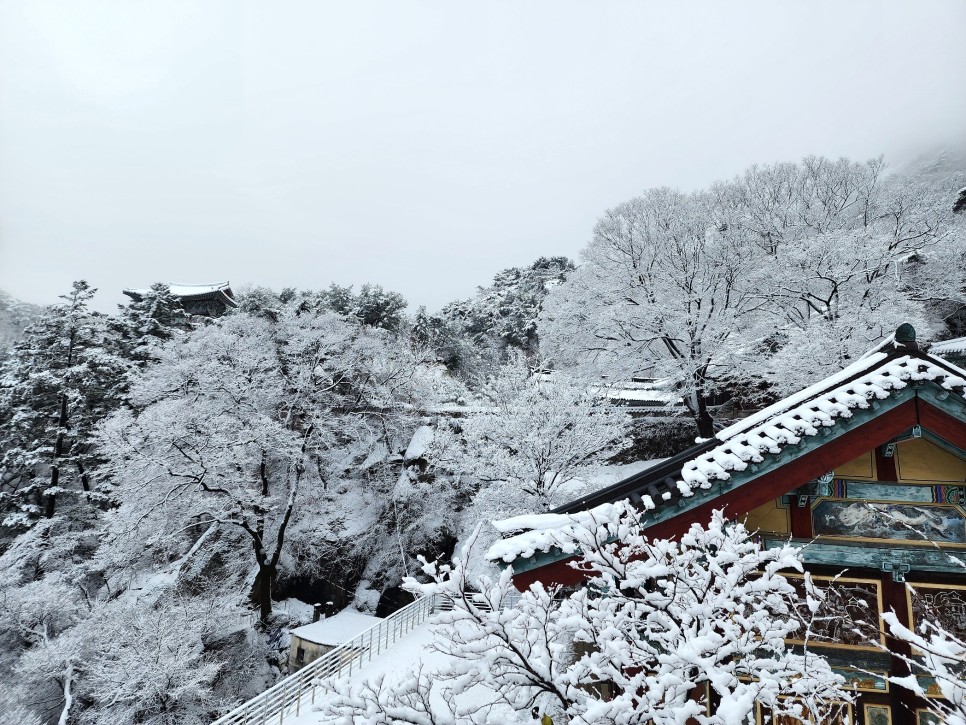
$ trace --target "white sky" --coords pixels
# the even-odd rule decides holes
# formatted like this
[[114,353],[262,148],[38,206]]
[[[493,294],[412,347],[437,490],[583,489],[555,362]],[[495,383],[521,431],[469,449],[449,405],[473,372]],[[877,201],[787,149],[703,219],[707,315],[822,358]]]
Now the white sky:
[[966,142],[966,2],[947,1],[619,2],[494,2],[158,0],[0,0],[0,287],[27,301],[49,303],[82,276],[101,289],[99,307],[111,311],[125,286],[144,286],[153,281],[258,283],[276,288],[378,283],[432,309],[470,294],[500,269],[556,253],[576,257],[600,213],[651,186],[698,187],[739,172],[750,163],[797,159],[808,153],[865,158],[883,153],[895,163],[919,152]]

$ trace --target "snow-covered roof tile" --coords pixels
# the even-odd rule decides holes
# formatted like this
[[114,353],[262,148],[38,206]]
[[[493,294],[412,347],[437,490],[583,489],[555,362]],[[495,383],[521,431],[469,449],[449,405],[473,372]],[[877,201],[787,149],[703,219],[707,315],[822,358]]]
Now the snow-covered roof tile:
[[930,346],[929,350],[930,354],[942,356],[947,355],[959,355],[966,354],[966,337],[960,337],[935,343]]
[[884,399],[908,385],[908,381],[932,381],[945,387],[962,387],[966,382],[947,362],[925,355],[903,355],[890,358],[882,353],[876,353],[824,381],[766,408],[753,416],[721,431],[715,436],[722,444],[700,455],[683,466],[682,478],[689,484],[707,488],[715,480],[746,467],[740,456],[722,456],[726,451],[741,450],[749,446],[777,455],[785,446],[798,444],[804,436],[816,436],[821,428],[834,426],[838,419],[851,417],[853,408],[866,408],[870,398]]
[[219,283],[196,284],[169,283],[168,286],[172,295],[180,297],[188,297],[198,295],[213,294],[219,292],[226,292],[230,293],[230,282],[217,282]]

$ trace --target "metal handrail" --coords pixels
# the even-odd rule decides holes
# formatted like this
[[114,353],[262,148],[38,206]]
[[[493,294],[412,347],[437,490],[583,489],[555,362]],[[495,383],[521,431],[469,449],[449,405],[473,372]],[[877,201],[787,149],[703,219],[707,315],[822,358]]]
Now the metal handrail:
[[438,594],[421,598],[397,611],[345,643],[324,654],[267,690],[214,721],[213,725],[265,725],[277,723],[282,725],[286,714],[299,714],[304,698],[309,697],[308,705],[315,704],[316,688],[323,689],[322,680],[348,674],[386,649],[401,637],[423,622],[438,609]]

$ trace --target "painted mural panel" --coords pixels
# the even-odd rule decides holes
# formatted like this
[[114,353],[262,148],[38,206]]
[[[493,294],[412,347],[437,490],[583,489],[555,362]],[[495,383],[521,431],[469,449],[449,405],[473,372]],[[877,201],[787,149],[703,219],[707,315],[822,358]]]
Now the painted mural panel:
[[832,666],[832,671],[844,678],[846,682],[845,688],[863,692],[888,692],[889,688],[888,683],[888,672],[857,672],[855,667],[836,667]]
[[[840,577],[833,582],[830,577],[812,576],[813,582],[826,595],[814,615],[808,609],[803,577],[796,574],[786,574],[787,581],[800,593],[800,615],[803,621],[811,621],[811,647],[853,648],[877,652],[878,648],[870,644],[870,640],[880,635],[879,620],[882,604],[879,581],[874,580]],[[788,642],[798,644],[803,642],[790,637]]]
[[823,499],[813,507],[813,531],[817,535],[869,539],[882,539],[923,543],[931,542],[966,545],[966,515],[958,506],[942,504],[923,504]]
[[933,622],[960,639],[966,640],[966,586],[945,584],[910,583],[907,593],[912,629],[918,631],[923,620]]
[[891,708],[888,706],[882,705],[866,704],[864,707],[864,715],[865,725],[892,725]]
[[897,483],[875,483],[840,480],[836,479],[833,483],[831,492],[834,497],[841,498],[904,502],[966,504],[966,487],[946,485],[909,485]]

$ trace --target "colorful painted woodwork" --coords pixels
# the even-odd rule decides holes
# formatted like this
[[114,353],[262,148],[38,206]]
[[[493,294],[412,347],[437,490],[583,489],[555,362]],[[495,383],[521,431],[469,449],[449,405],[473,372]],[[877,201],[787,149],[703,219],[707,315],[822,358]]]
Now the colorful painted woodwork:
[[[765,546],[779,546],[790,537],[807,544],[803,558],[819,584],[847,570],[828,608],[839,607],[860,630],[830,616],[809,646],[821,651],[861,696],[853,716],[866,725],[931,725],[928,703],[886,682],[889,674],[908,674],[903,663],[869,642],[878,641],[905,655],[910,652],[882,637],[879,614],[893,610],[913,627],[928,613],[957,635],[966,637],[966,571],[955,564],[966,556],[966,371],[924,352],[908,339],[858,362],[846,371],[785,400],[652,469],[557,509],[554,513],[570,513],[625,498],[640,503],[647,496],[656,507],[647,513],[650,534],[656,538],[680,535],[693,521],[707,521],[713,509],[722,508],[760,535]],[[537,580],[573,585],[582,576],[567,564],[573,557],[550,549],[513,561],[514,581],[522,588]]]

